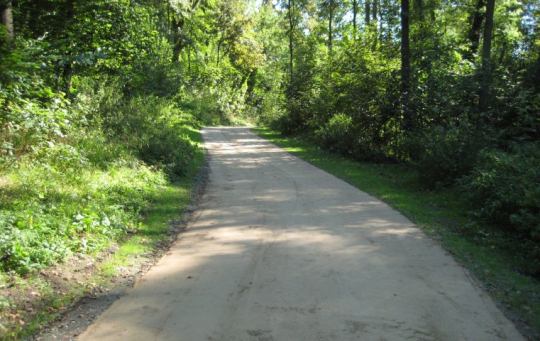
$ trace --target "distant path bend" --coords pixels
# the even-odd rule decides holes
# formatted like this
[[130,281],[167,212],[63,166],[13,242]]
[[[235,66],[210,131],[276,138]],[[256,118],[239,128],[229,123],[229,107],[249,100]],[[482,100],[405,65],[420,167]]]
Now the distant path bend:
[[427,237],[408,220],[385,204],[315,167],[294,157],[251,133],[247,128],[215,127],[202,130],[209,154],[210,180],[196,219],[180,237],[169,254],[156,265],[122,298],[114,303],[78,340],[276,341],[359,340],[441,340],[462,341],[523,340],[521,335],[496,307],[489,297],[472,283],[465,272],[438,244]]

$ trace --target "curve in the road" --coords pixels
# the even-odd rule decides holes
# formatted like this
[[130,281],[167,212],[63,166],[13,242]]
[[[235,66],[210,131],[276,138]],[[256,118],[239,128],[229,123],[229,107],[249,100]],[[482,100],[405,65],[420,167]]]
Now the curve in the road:
[[515,328],[496,307],[490,298],[471,281],[466,272],[435,242],[393,209],[344,182],[294,157],[251,133],[247,128],[215,127],[202,130],[211,168],[210,181],[197,218],[179,238],[168,255],[155,266],[122,298],[115,303],[78,340],[180,340],[185,341],[220,340],[224,341],[369,340],[524,340]]

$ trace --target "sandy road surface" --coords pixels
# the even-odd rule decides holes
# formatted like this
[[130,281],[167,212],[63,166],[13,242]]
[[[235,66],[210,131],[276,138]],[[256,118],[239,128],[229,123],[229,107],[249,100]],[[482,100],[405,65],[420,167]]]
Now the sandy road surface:
[[153,268],[122,298],[115,303],[78,340],[174,340],[189,341],[220,340],[224,341],[369,340],[522,340],[521,336],[484,293],[473,285],[464,271],[438,246],[405,218],[381,202],[251,134],[247,128],[206,128],[203,133],[210,157],[210,181],[197,218],[164,258]]

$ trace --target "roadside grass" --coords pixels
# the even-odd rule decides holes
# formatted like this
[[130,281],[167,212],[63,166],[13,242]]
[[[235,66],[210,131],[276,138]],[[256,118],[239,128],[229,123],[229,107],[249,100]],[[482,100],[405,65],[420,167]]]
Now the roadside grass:
[[472,220],[468,215],[468,207],[457,190],[444,188],[433,191],[424,190],[411,169],[403,165],[356,162],[320,149],[304,139],[296,137],[286,137],[267,128],[252,128],[253,132],[300,158],[344,180],[365,192],[380,199],[407,217],[429,235],[440,242],[449,253],[473,275],[479,285],[496,301],[498,305],[515,324],[525,336],[533,340],[540,339],[540,282],[528,274],[528,260],[512,247],[516,241],[509,239],[490,226]]
[[[161,185],[151,193],[149,204],[142,212],[142,217],[138,223],[130,226],[132,232],[111,240],[98,250],[86,255],[76,253],[70,257],[52,266],[39,270],[34,270],[22,275],[12,273],[0,272],[0,340],[18,340],[30,338],[37,333],[48,323],[54,320],[81,298],[104,290],[118,282],[125,282],[125,278],[137,274],[154,261],[166,250],[180,230],[185,209],[191,202],[195,193],[205,158],[203,148],[198,148],[195,153],[193,161],[188,168],[187,174],[169,184]],[[197,128],[185,127],[181,133],[187,134],[194,143],[202,144],[202,137]]]

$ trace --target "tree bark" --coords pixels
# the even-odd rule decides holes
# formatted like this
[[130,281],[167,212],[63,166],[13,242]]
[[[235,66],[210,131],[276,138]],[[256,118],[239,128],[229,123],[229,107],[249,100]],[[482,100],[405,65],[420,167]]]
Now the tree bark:
[[373,36],[372,49],[376,51],[379,41],[379,27],[382,23],[383,22],[379,22],[378,17],[379,4],[378,3],[379,0],[372,0],[373,8],[372,12],[373,30]]
[[412,121],[407,109],[408,105],[408,100],[410,88],[410,24],[409,20],[410,12],[410,5],[409,0],[401,0],[401,90],[402,104],[404,112],[403,127],[404,130],[409,130],[412,125]]
[[484,0],[478,0],[476,4],[475,9],[471,16],[471,28],[468,33],[468,37],[470,44],[469,51],[470,52],[466,54],[465,58],[472,61],[474,58],[474,56],[478,51],[480,43],[481,31],[482,25],[484,21],[485,17],[483,10],[486,4]]
[[[62,89],[65,93],[68,98],[70,97],[70,93],[72,82],[73,71],[72,58],[73,54],[71,50],[72,47],[70,46],[66,54],[66,60],[64,66],[62,70]],[[66,25],[66,30],[69,30],[73,23],[75,16],[75,5],[74,0],[70,0],[66,2],[65,11]]]
[[[188,43],[183,32],[186,22],[186,17],[183,16],[179,18],[175,17],[175,14],[173,14],[173,19],[171,20],[173,35],[173,41],[174,41],[172,63],[178,63],[180,55]],[[200,0],[194,0],[191,4],[190,8],[187,15],[191,15],[196,9],[200,3]]]
[[357,19],[356,21],[357,13],[357,0],[353,0],[353,39],[356,40],[357,30]]
[[409,0],[402,0],[401,3],[401,45],[401,85],[402,93],[406,93],[409,91],[410,79],[410,34],[409,11]]
[[173,48],[173,53],[172,62],[176,64],[179,60],[179,57],[186,44],[185,39],[183,36],[182,32],[185,25],[185,21],[184,18],[176,19],[178,18],[173,18],[172,22],[173,28],[174,43]]
[[371,18],[371,5],[369,0],[366,0],[365,3],[365,22],[367,26],[369,26]]
[[0,11],[1,9],[0,18],[0,24],[6,26],[8,32],[8,36],[11,38],[15,37],[14,36],[13,18],[12,7],[12,2],[10,1],[4,1],[0,2]]
[[294,55],[293,51],[294,25],[293,12],[294,0],[288,0],[288,5],[289,27],[289,53],[290,57],[289,61],[290,75],[290,81],[292,84],[293,78],[293,59]]
[[479,97],[479,108],[481,112],[486,111],[488,107],[489,96],[489,92],[491,84],[492,74],[491,49],[493,26],[493,21],[495,4],[495,0],[487,0],[486,8],[484,32],[483,34],[482,57],[481,78]]
[[333,34],[332,25],[334,10],[334,5],[333,0],[330,0],[329,5],[329,15],[328,32],[329,30],[328,37],[328,42],[329,54],[333,53],[332,52],[332,38]]

